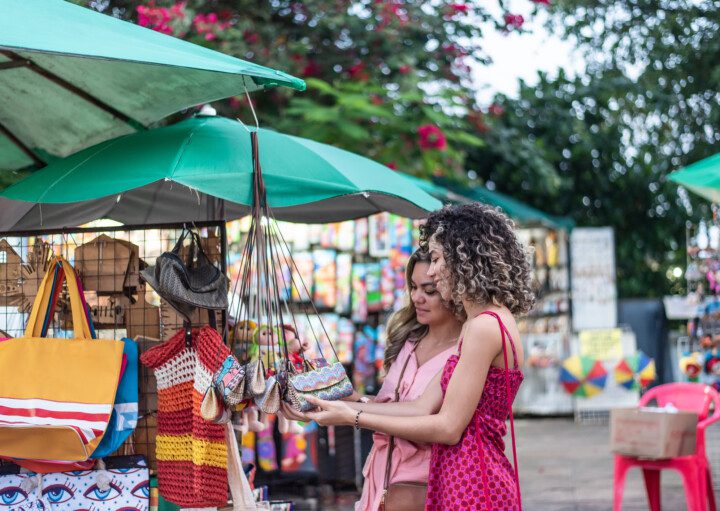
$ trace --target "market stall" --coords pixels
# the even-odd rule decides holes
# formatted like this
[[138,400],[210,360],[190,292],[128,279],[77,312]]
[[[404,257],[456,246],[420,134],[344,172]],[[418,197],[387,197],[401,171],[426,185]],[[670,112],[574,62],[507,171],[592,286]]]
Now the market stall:
[[[353,154],[295,137],[280,139],[286,150],[278,162],[275,151],[259,152],[256,143],[243,145],[250,137],[242,124],[219,119],[220,129],[209,133],[204,129],[213,126],[215,119],[197,118],[143,135],[171,140],[174,128],[179,145],[170,144],[166,154],[158,144],[141,144],[129,135],[133,151],[128,151],[121,141],[106,143],[53,164],[4,192],[5,204],[15,206],[12,226],[44,223],[44,230],[4,232],[6,260],[12,262],[6,269],[9,308],[16,307],[8,317],[21,326],[24,316],[17,306],[31,301],[33,279],[16,271],[17,255],[26,265],[32,258],[48,263],[36,254],[64,253],[80,269],[92,317],[97,323],[99,336],[114,338],[128,336],[138,343],[142,358],[186,324],[169,301],[158,298],[137,276],[144,266],[153,264],[152,258],[168,251],[188,228],[201,235],[201,245],[209,258],[224,270],[226,239],[224,218],[233,218],[253,207],[257,191],[255,166],[261,164],[268,178],[261,189],[267,190],[267,204],[285,201],[285,206],[272,211],[285,218],[296,216],[303,219],[352,217],[388,208],[413,217],[440,204],[385,167]],[[140,415],[133,442],[134,450],[145,454],[153,471],[158,451],[157,438],[163,425],[155,410],[161,410],[161,397],[151,371],[141,370]],[[286,468],[296,470],[308,466],[317,471],[317,456],[312,425],[288,439],[282,461]],[[154,221],[167,218],[166,214],[189,221],[183,224],[100,227],[83,230],[68,228],[55,231],[55,238],[47,239],[49,226],[78,223],[100,216],[124,220],[133,218]],[[61,335],[68,325],[67,310],[61,306],[52,317],[52,335]],[[159,183],[154,192],[177,194],[167,203],[145,192],[146,183]],[[259,464],[264,461],[263,436],[259,430],[253,460]],[[217,188],[218,167],[233,170],[222,178],[234,186]],[[280,134],[262,131],[256,136],[269,147]],[[285,157],[303,166],[302,177],[294,178]],[[229,328],[224,316],[217,319],[219,333],[227,335]],[[206,325],[208,320],[201,314],[189,318],[192,324]],[[163,160],[171,164],[172,178],[157,174],[164,171]],[[135,168],[140,160],[151,166],[154,173]],[[256,225],[270,226],[276,220],[267,218]],[[87,156],[100,154],[107,159],[99,161]],[[261,430],[272,439],[273,427]],[[184,146],[191,134],[194,146]],[[295,153],[288,151],[288,143],[294,143]],[[160,490],[163,494],[162,470],[160,466]],[[2,329],[12,330],[8,319]],[[332,339],[328,334],[319,343]],[[373,229],[388,229],[377,224]],[[51,181],[55,185],[40,187]],[[140,149],[153,146],[145,153]],[[212,153],[217,161],[207,158]]]

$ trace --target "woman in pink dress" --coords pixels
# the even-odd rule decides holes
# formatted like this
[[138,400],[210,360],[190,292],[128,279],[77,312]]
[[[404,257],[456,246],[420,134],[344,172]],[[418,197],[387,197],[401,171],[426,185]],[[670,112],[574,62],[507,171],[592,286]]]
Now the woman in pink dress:
[[534,304],[528,255],[514,234],[512,222],[493,208],[475,203],[460,206],[447,206],[430,214],[426,223],[421,229],[421,247],[430,249],[431,261],[428,276],[433,278],[442,297],[462,304],[468,319],[463,326],[457,353],[449,358],[443,370],[416,401],[396,403],[352,403],[311,400],[320,410],[306,415],[322,425],[340,424],[371,429],[411,441],[432,443],[426,510],[430,511],[521,510],[517,464],[513,467],[504,455],[506,420],[511,414],[512,403],[523,378],[519,369],[524,358],[514,315],[526,314]]
[[[399,378],[402,373],[399,391],[400,401],[413,401],[423,394],[427,386],[443,369],[448,358],[456,351],[461,324],[447,302],[442,300],[432,279],[427,276],[430,259],[428,252],[416,251],[409,259],[406,270],[409,302],[389,319],[387,332],[388,338],[384,364],[387,375],[374,403],[384,403],[394,401]],[[389,441],[388,435],[377,431],[373,437],[373,446],[363,468],[364,483],[361,498],[355,505],[356,511],[377,511],[383,494]],[[395,439],[390,468],[390,483],[411,481],[416,482],[427,482],[431,452],[431,444],[413,442],[401,439]]]

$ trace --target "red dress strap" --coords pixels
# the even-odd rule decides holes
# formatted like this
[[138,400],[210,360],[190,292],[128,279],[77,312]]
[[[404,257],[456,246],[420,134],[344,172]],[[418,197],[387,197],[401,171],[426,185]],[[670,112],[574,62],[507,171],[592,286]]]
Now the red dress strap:
[[[507,404],[509,411],[511,430],[513,456],[514,460],[514,470],[518,501],[519,511],[522,511],[522,506],[518,467],[515,436],[514,419],[512,409],[512,404],[510,380],[506,344],[506,337],[510,343],[514,359],[514,369],[518,370],[518,359],[516,349],[512,337],[498,314],[493,311],[484,311],[478,315],[489,315],[495,317],[499,324],[501,332],[502,342],[502,347],[505,369],[507,400]],[[487,492],[487,485],[485,484],[486,505],[490,502]]]
[[[493,311],[485,311],[477,315],[489,315],[495,318],[498,322],[500,326],[503,339],[503,350],[505,350],[505,343],[506,337],[508,341],[509,341],[513,355],[514,361],[514,365],[513,369],[517,369],[519,368],[516,348],[512,337],[504,323],[499,315]],[[507,360],[506,363],[506,370],[507,368]]]

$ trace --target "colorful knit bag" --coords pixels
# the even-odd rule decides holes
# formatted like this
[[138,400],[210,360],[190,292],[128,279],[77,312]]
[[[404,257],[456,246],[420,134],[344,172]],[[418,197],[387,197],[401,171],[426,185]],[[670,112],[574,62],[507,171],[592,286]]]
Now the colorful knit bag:
[[159,493],[166,499],[184,508],[221,507],[226,506],[228,496],[227,451],[225,440],[225,425],[206,421],[202,418],[200,409],[202,400],[222,362],[230,353],[217,331],[209,327],[192,331],[191,347],[187,347],[184,330],[180,330],[168,341],[141,354],[141,362],[153,370],[157,381],[158,398],[156,449]]

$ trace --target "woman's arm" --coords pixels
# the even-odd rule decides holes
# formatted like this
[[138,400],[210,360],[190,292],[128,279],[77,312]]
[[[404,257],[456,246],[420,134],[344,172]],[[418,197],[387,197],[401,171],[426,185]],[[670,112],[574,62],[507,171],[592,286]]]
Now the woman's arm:
[[[363,417],[365,413],[377,415],[404,417],[413,417],[424,416],[435,413],[439,410],[442,403],[442,392],[440,386],[441,373],[438,373],[431,381],[421,396],[412,401],[398,402],[389,402],[377,403],[373,402],[365,403],[358,402],[342,401],[343,404],[353,411],[353,415],[359,411],[363,411]],[[307,414],[299,413],[288,406],[283,409],[283,414],[294,420],[309,421],[314,419]]]
[[[501,339],[496,320],[482,316],[469,322],[464,337],[461,356],[452,376],[439,412],[418,417],[380,415],[368,409],[359,415],[359,425],[364,428],[371,429],[416,442],[454,444],[458,442],[471,419],[480,400],[489,368],[494,358],[501,351]],[[315,420],[321,425],[339,424],[354,425],[358,409],[351,408],[340,402],[327,402],[314,399],[310,401],[319,407],[321,411],[307,413],[308,418]],[[441,393],[438,378],[430,385]],[[381,403],[375,406],[386,406]]]

